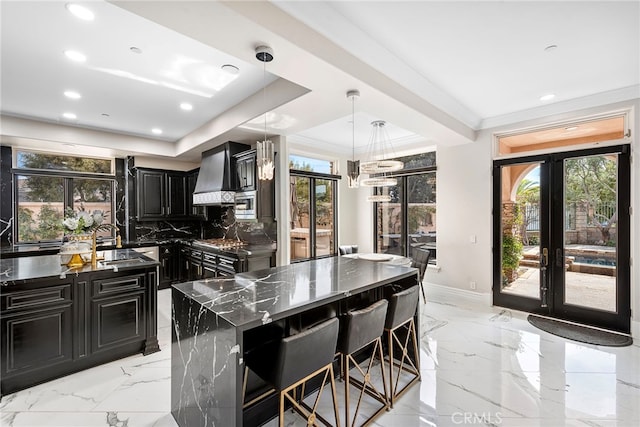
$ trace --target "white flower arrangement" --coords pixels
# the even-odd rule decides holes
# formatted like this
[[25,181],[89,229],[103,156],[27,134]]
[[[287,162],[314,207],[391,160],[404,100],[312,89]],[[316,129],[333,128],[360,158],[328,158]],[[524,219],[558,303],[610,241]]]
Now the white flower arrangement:
[[75,211],[71,209],[67,209],[65,213],[65,217],[62,223],[65,233],[66,234],[79,234],[90,233],[100,227],[104,220],[104,212],[100,210],[95,210],[91,213],[83,210]]

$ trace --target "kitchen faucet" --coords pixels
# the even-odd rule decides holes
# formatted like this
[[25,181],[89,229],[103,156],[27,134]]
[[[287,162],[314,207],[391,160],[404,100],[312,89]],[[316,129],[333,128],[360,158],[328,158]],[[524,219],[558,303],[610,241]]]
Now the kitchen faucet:
[[97,232],[103,230],[112,229],[116,231],[116,248],[122,248],[121,239],[119,232],[119,228],[115,224],[111,224],[107,223],[108,224],[103,224],[94,229],[92,233],[92,241],[91,264],[93,269],[97,268],[97,252],[96,247],[97,245],[96,240],[97,236]]

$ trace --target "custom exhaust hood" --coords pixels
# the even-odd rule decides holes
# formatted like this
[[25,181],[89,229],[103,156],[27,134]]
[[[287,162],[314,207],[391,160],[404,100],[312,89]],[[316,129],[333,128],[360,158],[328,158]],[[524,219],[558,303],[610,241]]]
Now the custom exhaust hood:
[[239,188],[234,155],[251,149],[251,146],[230,141],[202,153],[202,160],[193,196],[193,205],[231,205],[234,203],[235,193]]

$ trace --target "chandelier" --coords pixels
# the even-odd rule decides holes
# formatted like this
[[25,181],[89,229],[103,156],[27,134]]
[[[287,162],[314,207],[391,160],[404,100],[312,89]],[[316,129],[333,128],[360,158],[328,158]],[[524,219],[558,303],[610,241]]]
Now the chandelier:
[[[256,162],[258,169],[258,180],[272,180],[274,176],[275,160],[273,141],[267,139],[267,113],[265,110],[264,120],[264,139],[261,141],[257,141],[256,148],[257,157]],[[273,50],[267,46],[258,46],[255,50],[256,58],[263,63],[263,91],[264,105],[266,110],[267,105],[266,98],[266,63],[273,60]]]
[[[368,178],[361,180],[361,185],[372,187],[388,187],[397,185],[397,179],[387,175],[388,173],[400,170],[404,167],[404,163],[397,160],[389,160],[385,158],[394,156],[388,134],[385,127],[386,122],[381,120],[371,122],[373,129],[371,138],[369,144],[367,161],[361,163],[360,168],[361,172],[368,174]],[[390,195],[378,194],[368,196],[367,200],[371,202],[388,202],[392,199]],[[377,156],[382,158],[378,160],[373,159]]]
[[352,103],[352,160],[347,160],[347,178],[348,188],[359,188],[360,161],[355,160],[355,99],[360,95],[359,91],[355,90],[351,90],[347,92],[347,98],[351,99]]

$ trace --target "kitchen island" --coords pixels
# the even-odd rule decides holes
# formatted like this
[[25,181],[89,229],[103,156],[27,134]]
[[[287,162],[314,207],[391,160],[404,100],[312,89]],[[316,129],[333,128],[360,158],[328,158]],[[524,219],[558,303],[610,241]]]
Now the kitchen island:
[[262,407],[253,412],[242,409],[242,388],[244,368],[244,355],[250,336],[252,347],[263,337],[268,337],[270,326],[277,325],[286,331],[301,325],[307,316],[316,318],[324,313],[340,314],[350,309],[418,284],[418,271],[413,268],[342,257],[332,257],[236,275],[234,278],[193,281],[172,286],[172,381],[171,403],[173,416],[180,426],[232,426],[255,425],[274,415],[270,407]]
[[101,252],[103,259],[93,268],[89,262],[80,268],[71,269],[62,263],[60,255],[49,255],[0,259],[0,323],[2,338],[1,394],[5,395],[49,380],[139,352],[148,354],[159,351],[157,336],[157,272],[158,262],[130,248]]

